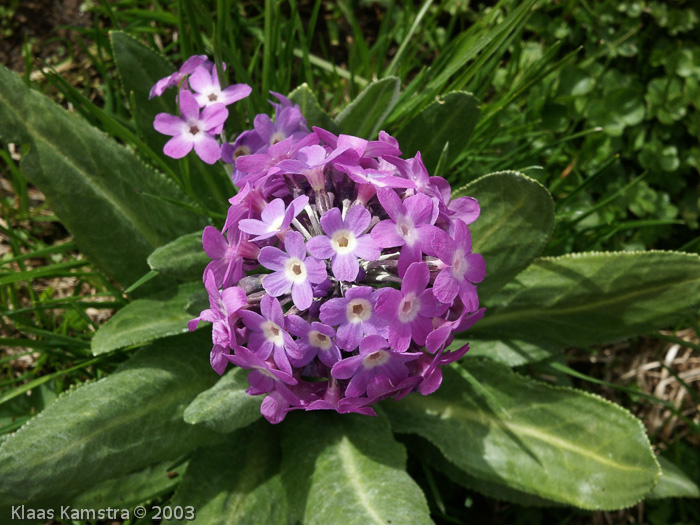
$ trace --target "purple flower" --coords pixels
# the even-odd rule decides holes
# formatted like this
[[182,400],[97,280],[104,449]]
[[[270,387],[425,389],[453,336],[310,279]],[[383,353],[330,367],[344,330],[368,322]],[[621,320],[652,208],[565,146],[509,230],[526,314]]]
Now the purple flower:
[[302,367],[306,365],[310,362],[317,356],[324,365],[331,367],[342,358],[335,340],[335,330],[330,326],[317,322],[308,323],[300,317],[292,314],[287,316],[287,323],[289,332],[300,338],[296,341],[303,358],[293,364],[297,367]]
[[213,322],[213,340],[214,346],[210,358],[211,364],[215,371],[221,375],[225,369],[227,363],[224,357],[227,349],[235,343],[235,337],[233,331],[233,325],[238,318],[241,310],[247,307],[247,300],[245,292],[240,287],[230,287],[220,292],[217,287],[213,271],[205,272],[204,284],[209,296],[210,308],[201,312],[199,316],[188,323],[188,328],[191,332],[196,329],[200,321]]
[[249,310],[242,311],[240,315],[246,327],[251,331],[248,344],[261,359],[266,360],[272,355],[275,363],[279,369],[289,374],[292,373],[289,356],[299,360],[302,356],[298,353],[297,345],[285,330],[285,318],[281,305],[278,300],[266,294],[262,299],[260,305],[261,315]]
[[301,212],[308,203],[308,197],[302,195],[291,202],[291,204],[285,209],[284,201],[281,199],[275,199],[265,206],[261,213],[261,220],[253,219],[244,219],[240,221],[239,228],[244,232],[258,236],[251,240],[257,241],[269,238],[286,231],[294,218],[301,213]]
[[227,360],[236,365],[251,371],[248,376],[250,387],[245,391],[251,396],[267,394],[260,411],[266,419],[274,424],[281,422],[292,405],[297,407],[305,403],[292,389],[298,382],[288,373],[273,368],[270,363],[263,360],[258,356],[244,347],[236,346],[234,350],[235,354],[226,356]]
[[212,68],[211,73],[206,67],[198,67],[189,78],[189,84],[192,90],[196,92],[194,96],[200,107],[206,107],[218,103],[229,105],[249,96],[252,91],[251,87],[245,84],[234,84],[222,90],[220,85],[216,68]]
[[307,258],[303,237],[299,232],[291,231],[285,235],[284,242],[286,253],[278,248],[269,246],[261,248],[258,260],[265,267],[274,271],[262,278],[263,287],[270,295],[277,297],[290,293],[295,306],[301,310],[309,309],[313,300],[313,295],[311,283],[318,284],[326,280],[327,276],[327,271],[324,263],[312,257]]
[[468,351],[470,347],[467,343],[455,351],[444,353],[437,353],[432,358],[427,354],[423,354],[416,362],[423,380],[418,387],[418,391],[423,395],[428,395],[436,391],[442,383],[442,372],[441,367],[452,363],[462,358]]
[[220,157],[220,146],[209,131],[218,128],[223,125],[228,116],[228,111],[223,104],[216,104],[206,107],[200,114],[199,107],[192,93],[186,90],[181,90],[179,96],[180,117],[164,113],[159,114],[155,117],[154,126],[158,132],[174,137],[165,144],[164,153],[171,158],[179,159],[188,154],[193,148],[199,157],[208,164],[214,164]]
[[411,263],[420,261],[423,253],[433,255],[432,242],[435,236],[443,231],[433,225],[437,217],[437,207],[432,199],[421,193],[407,198],[402,202],[394,190],[380,187],[377,191],[377,197],[390,218],[380,222],[372,229],[371,237],[379,247],[384,248],[401,247],[398,268],[399,276],[403,275]]
[[318,138],[315,134],[310,134],[295,142],[293,136],[276,143],[265,150],[251,155],[237,157],[236,164],[236,170],[240,171],[244,175],[239,178],[238,185],[244,185],[247,183],[258,183],[265,180],[266,177],[282,171],[277,165],[285,160],[294,158],[299,150],[305,147],[318,143]]
[[348,351],[356,350],[364,336],[375,335],[388,336],[388,322],[375,312],[377,292],[373,292],[373,288],[366,286],[352,287],[346,292],[345,297],[330,299],[321,306],[320,315],[320,320],[329,325],[338,327],[336,340],[339,348]]
[[281,103],[270,102],[275,109],[275,117],[274,122],[266,114],[260,114],[255,117],[254,122],[254,129],[259,136],[266,144],[271,146],[292,136],[295,142],[309,134],[305,120],[298,105],[293,104],[289,99],[280,94],[271,92]]
[[332,376],[338,379],[350,379],[344,395],[349,398],[362,396],[366,393],[370,383],[375,377],[384,376],[392,385],[396,385],[408,377],[409,371],[405,364],[418,358],[423,353],[400,353],[388,348],[390,344],[382,337],[374,334],[362,340],[359,347],[359,355],[347,358],[335,364],[331,371]]
[[258,265],[252,266],[244,265],[244,259],[256,260],[261,249],[248,240],[247,234],[241,232],[238,226],[239,219],[245,214],[247,210],[231,207],[226,222],[226,236],[210,225],[204,228],[202,239],[204,251],[212,260],[207,266],[205,272],[212,270],[217,286],[228,287],[238,282],[245,274],[245,270],[252,270]]
[[377,314],[383,317],[389,321],[389,342],[396,351],[403,352],[408,348],[412,338],[420,347],[425,344],[426,338],[433,328],[431,317],[440,316],[447,310],[448,306],[437,301],[434,296],[432,289],[426,289],[430,278],[430,274],[427,264],[423,262],[417,262],[410,265],[404,276],[401,287],[401,291],[389,288],[383,289],[377,299],[376,308]]
[[331,266],[334,276],[340,281],[354,281],[358,275],[359,269],[358,256],[370,262],[377,260],[382,253],[370,236],[364,233],[370,224],[371,216],[368,210],[361,206],[353,206],[348,210],[344,221],[339,208],[332,208],[321,217],[320,222],[323,231],[327,235],[314,237],[306,244],[310,254],[319,259],[326,259],[331,258]]
[[305,176],[313,189],[317,191],[325,188],[325,176],[324,167],[336,157],[337,153],[329,155],[326,149],[319,145],[312,145],[299,149],[295,158],[281,161],[277,166],[280,170],[280,173],[297,173]]
[[479,283],[485,278],[485,262],[481,255],[472,253],[472,243],[469,229],[465,223],[460,220],[455,220],[454,240],[444,232],[434,238],[433,245],[436,254],[444,264],[443,268],[435,279],[433,290],[436,298],[443,303],[451,303],[458,294],[463,303],[471,312],[478,308],[478,299],[476,288],[472,283]]
[[186,76],[193,73],[195,69],[203,64],[207,64],[210,68],[212,64],[207,59],[206,55],[196,55],[187,59],[180,68],[179,70],[171,75],[157,81],[151,90],[149,96],[149,100],[155,96],[161,96],[166,89],[170,87],[177,87],[186,77]]

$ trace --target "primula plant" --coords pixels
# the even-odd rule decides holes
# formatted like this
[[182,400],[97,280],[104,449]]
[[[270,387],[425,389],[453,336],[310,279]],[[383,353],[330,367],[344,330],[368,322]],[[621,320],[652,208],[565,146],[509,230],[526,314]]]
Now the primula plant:
[[[553,198],[540,184],[515,170],[471,177],[451,188],[449,170],[461,160],[481,110],[473,95],[463,92],[401,93],[401,80],[388,76],[369,84],[332,119],[306,84],[286,94],[270,93],[271,114],[254,110],[255,87],[223,80],[234,76],[233,66],[196,54],[178,69],[122,32],[112,32],[111,43],[124,90],[131,95],[133,119],[129,124],[106,120],[123,146],[25,86],[17,76],[0,67],[0,139],[25,145],[22,167],[47,197],[85,255],[123,290],[127,303],[95,333],[91,343],[96,359],[119,355],[122,364],[105,378],[71,388],[3,442],[0,451],[0,513],[20,504],[28,507],[127,508],[171,494],[168,506],[192,506],[200,523],[430,523],[441,514],[434,473],[442,487],[462,487],[521,505],[613,509],[627,508],[646,498],[697,496],[697,488],[670,462],[654,453],[641,422],[621,406],[563,384],[564,348],[615,341],[668,326],[697,314],[700,303],[700,258],[677,252],[583,253],[541,258],[555,223]],[[502,22],[508,28],[523,22],[517,12]]]
[[[225,106],[251,94],[249,86],[237,85],[221,89],[213,62],[194,55],[174,74],[157,82],[150,95],[162,95],[164,85],[178,87],[180,117],[164,113],[155,116],[155,129],[173,137],[165,144],[164,154],[179,159],[193,150],[208,165],[220,159],[231,166],[232,183],[242,189],[232,199],[222,231],[208,225],[203,232],[203,249],[211,259],[203,274],[210,306],[188,324],[194,331],[201,320],[213,323],[212,368],[222,375],[230,362],[249,371],[249,395],[267,394],[260,410],[273,424],[282,421],[289,409],[332,410],[377,415],[370,405],[388,397],[400,398],[415,390],[425,395],[435,392],[442,379],[441,367],[460,359],[469,348],[467,342],[453,352],[444,352],[456,332],[464,331],[482,317],[475,284],[484,280],[484,257],[473,253],[468,225],[479,217],[478,201],[466,196],[452,200],[450,184],[442,177],[430,176],[419,153],[412,159],[402,159],[399,141],[382,131],[376,141],[315,128],[310,132],[300,108],[283,95],[274,93],[275,120],[262,113],[253,118],[254,129],[239,134],[233,143],[218,143],[212,135],[222,135],[228,113]],[[251,273],[259,268],[271,273]]]

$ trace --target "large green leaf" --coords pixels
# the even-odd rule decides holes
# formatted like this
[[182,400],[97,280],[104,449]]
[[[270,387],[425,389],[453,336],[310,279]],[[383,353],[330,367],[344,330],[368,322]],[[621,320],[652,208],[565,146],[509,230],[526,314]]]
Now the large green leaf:
[[[487,357],[492,360],[500,362],[512,367],[520,366],[529,363],[540,361],[560,354],[561,348],[556,346],[546,348],[541,346],[521,341],[509,339],[502,340],[475,340],[470,342],[470,349],[467,357]],[[465,344],[467,340],[458,337],[450,346],[450,350],[456,350]],[[465,334],[469,335],[470,331]]]
[[202,232],[198,231],[178,238],[165,245],[158,248],[148,257],[147,261],[150,268],[164,275],[183,281],[194,281],[202,278],[206,266],[211,260],[204,251],[202,245]]
[[92,351],[94,355],[103,354],[124,347],[148,342],[158,338],[184,333],[188,331],[187,324],[193,316],[185,309],[192,294],[201,290],[203,285],[199,282],[182,284],[175,289],[169,289],[148,298],[135,300],[120,310],[99,329],[92,339]]
[[495,296],[487,300],[487,315],[468,332],[478,338],[499,339],[505,337],[549,345],[586,345],[617,340],[662,328],[696,312],[700,302],[700,259],[697,255],[674,252],[615,252],[609,253],[589,253],[539,259]]
[[46,196],[52,208],[74,237],[80,249],[96,264],[122,284],[131,284],[147,272],[146,257],[156,248],[178,236],[191,231],[204,224],[202,218],[165,200],[186,201],[185,197],[169,179],[147,167],[132,153],[72,114],[68,113],[44,96],[28,88],[17,75],[0,66],[0,140],[30,145],[29,153],[22,158],[22,169]]
[[417,524],[432,523],[424,496],[420,489],[405,471],[406,455],[404,447],[394,440],[386,417],[372,418],[359,415],[340,415],[332,413],[289,414],[284,430],[282,475],[287,490],[291,520],[299,519],[305,524],[342,523],[346,525],[388,524]]
[[319,127],[334,133],[338,133],[338,126],[321,107],[315,96],[306,83],[303,83],[291,92],[289,96],[290,100],[298,105],[306,121],[307,125],[310,129],[314,126]]
[[372,83],[363,90],[337,117],[336,121],[342,133],[369,139],[375,138],[383,123],[397,102],[400,88],[400,80],[395,77],[388,77]]
[[77,388],[62,396],[9,438],[0,448],[0,492],[24,500],[32,500],[55,496],[90,487],[101,481],[117,477],[169,459],[175,459],[201,444],[214,441],[218,435],[206,429],[186,424],[182,418],[185,408],[198,393],[212,385],[216,376],[211,370],[208,360],[209,333],[199,332],[161,341],[141,351],[107,378]]
[[433,174],[446,143],[450,143],[445,161],[447,168],[462,151],[467,144],[478,121],[480,110],[477,99],[472,95],[464,92],[453,92],[445,95],[427,107],[408,122],[396,136],[398,140],[404,157],[413,157],[419,150],[424,163],[429,172]]
[[685,497],[696,498],[700,498],[700,488],[677,466],[663,456],[657,458],[661,466],[662,474],[658,483],[652,492],[648,495],[647,499],[655,499]]
[[247,378],[249,371],[239,368],[235,368],[227,373],[211,388],[198,395],[185,411],[184,418],[187,423],[198,424],[219,432],[226,433],[248,425],[261,417],[260,406],[264,396],[249,396],[245,391],[249,385]]
[[286,497],[280,474],[280,457],[278,428],[272,426],[265,420],[256,425],[235,432],[220,446],[198,449],[193,456],[180,486],[172,502],[172,506],[193,507],[196,513],[197,522],[209,524],[287,524]]
[[[136,505],[173,490],[180,480],[187,467],[187,462],[176,465],[171,461],[167,461],[124,476],[104,481],[84,490],[74,499],[70,503],[72,508],[98,509],[115,508],[128,509]],[[66,499],[59,501],[59,508],[61,503],[66,504]]]
[[486,266],[486,277],[479,287],[479,295],[484,300],[494,293],[530,264],[533,259],[539,255],[549,240],[554,224],[554,205],[549,192],[537,182],[519,173],[506,171],[484,176],[459,189],[455,195],[470,195],[479,201],[481,212],[479,218],[469,227],[472,234],[474,252],[484,255]]
[[552,386],[517,375],[505,366],[486,360],[469,360],[469,371],[479,382],[479,388],[460,374],[457,367],[445,370],[443,386],[431,396],[410,395],[399,403],[384,403],[395,431],[419,434],[434,443],[449,460],[472,476],[557,502],[569,504],[588,509],[615,509],[630,506],[642,499],[654,486],[659,474],[659,468],[641,422],[621,407],[590,394],[566,388]]
[[[153,98],[149,100],[149,94],[152,87],[157,81],[172,74],[177,68],[162,56],[142,44],[126,33],[121,31],[111,31],[109,34],[116,64],[124,90],[133,102],[134,106],[132,110],[134,121],[145,142],[155,151],[160,151],[164,142],[164,136],[154,129],[153,124],[156,115],[163,112],[172,114],[176,113],[175,94],[174,90],[163,96]],[[176,170],[178,162],[164,156],[164,160]]]
[[442,455],[438,449],[427,440],[413,434],[401,434],[401,440],[408,448],[411,455],[419,458],[423,462],[428,464],[441,475],[445,475],[454,482],[466,488],[480,493],[490,498],[502,501],[506,501],[526,506],[554,507],[562,505],[545,499],[513,489],[505,485],[481,478],[473,477],[450,462]]

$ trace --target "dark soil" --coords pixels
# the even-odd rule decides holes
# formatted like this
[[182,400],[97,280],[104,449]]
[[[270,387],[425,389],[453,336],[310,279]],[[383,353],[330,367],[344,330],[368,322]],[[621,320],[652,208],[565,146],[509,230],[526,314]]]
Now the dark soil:
[[75,31],[71,28],[88,27],[92,24],[92,13],[81,13],[80,8],[83,0],[1,0],[0,14],[0,63],[18,72],[25,72],[25,60],[22,50],[26,43],[31,47],[32,65],[38,60],[52,63],[68,57],[75,41]]

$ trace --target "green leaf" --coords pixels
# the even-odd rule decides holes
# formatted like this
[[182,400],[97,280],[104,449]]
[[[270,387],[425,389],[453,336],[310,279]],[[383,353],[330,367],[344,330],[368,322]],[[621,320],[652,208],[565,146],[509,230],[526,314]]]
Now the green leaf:
[[506,337],[543,345],[582,346],[619,340],[665,327],[695,313],[700,303],[700,257],[693,254],[654,251],[650,252],[618,252],[577,254],[539,259],[496,295],[486,302],[488,314],[468,332],[476,338],[497,339]]
[[[547,348],[522,341],[507,339],[502,340],[475,340],[470,342],[470,349],[466,357],[486,357],[495,361],[514,367],[547,359],[560,354],[561,347],[551,347]],[[450,350],[459,348],[464,345],[467,341],[463,339],[456,339],[450,346]],[[471,335],[470,331],[465,335]]]
[[203,288],[201,282],[182,284],[173,289],[169,289],[147,298],[135,300],[120,310],[110,319],[98,329],[92,340],[91,346],[94,355],[99,355],[124,347],[148,342],[158,338],[184,333],[188,331],[187,324],[193,317],[186,309],[190,296]]
[[198,231],[178,238],[165,245],[158,248],[148,257],[147,261],[150,268],[164,275],[183,281],[192,281],[201,279],[207,265],[211,260],[204,251],[202,245],[202,232]]
[[467,145],[478,120],[480,111],[477,100],[473,95],[463,92],[453,92],[445,95],[424,109],[408,122],[396,136],[399,142],[404,158],[413,157],[419,150],[424,163],[429,173],[433,174],[446,142],[450,143],[446,163],[448,167]]
[[185,411],[184,418],[187,423],[201,425],[217,432],[226,433],[248,425],[261,417],[260,406],[264,396],[249,396],[245,391],[249,385],[247,378],[248,371],[240,368],[235,368],[227,373],[211,388],[198,395]]
[[663,456],[658,456],[658,460],[662,469],[662,473],[658,483],[654,489],[647,497],[647,499],[678,498],[683,497],[700,498],[700,488],[677,466]]
[[118,477],[154,464],[179,457],[201,444],[214,442],[218,435],[200,427],[188,425],[182,419],[184,409],[198,393],[211,386],[216,376],[211,370],[207,357],[210,345],[209,334],[199,332],[161,341],[141,351],[119,368],[117,372],[99,381],[78,387],[62,396],[9,438],[0,449],[0,492],[26,501],[55,496],[88,488],[104,480]]
[[365,525],[369,524],[406,523],[417,524],[432,523],[424,496],[420,489],[405,471],[406,455],[404,447],[395,441],[386,417],[372,418],[356,414],[348,415],[308,412],[304,414],[290,414],[285,422],[282,473],[290,506],[290,520],[297,519],[308,525],[336,523]]
[[410,454],[419,458],[441,474],[446,475],[454,482],[466,488],[480,493],[490,498],[502,501],[506,501],[526,506],[536,506],[547,507],[560,506],[560,504],[531,495],[511,488],[506,485],[471,476],[452,463],[440,453],[439,449],[426,440],[416,435],[402,435],[402,441],[408,446]]
[[655,485],[660,470],[641,422],[619,406],[593,395],[567,388],[556,387],[517,375],[505,366],[486,360],[468,360],[469,371],[480,383],[480,392],[454,368],[446,368],[441,389],[429,396],[411,394],[401,401],[382,404],[396,432],[416,433],[432,442],[452,462],[471,476],[550,500],[589,509],[614,509],[628,507],[640,501]]
[[482,254],[486,263],[486,277],[478,287],[480,297],[487,298],[511,280],[531,262],[545,247],[550,237],[554,223],[554,205],[549,192],[537,182],[519,173],[509,171],[505,171],[484,176],[459,189],[455,195],[468,195],[478,199],[482,214],[470,226],[473,242],[473,252]]
[[[180,480],[187,467],[187,463],[175,466],[173,461],[167,461],[124,476],[102,482],[83,490],[80,495],[70,502],[71,507],[81,509],[100,509],[113,508],[128,509],[136,505],[173,490]],[[57,501],[58,505],[66,503],[65,499],[61,501]]]
[[306,83],[303,83],[295,89],[289,94],[289,99],[300,107],[302,113],[306,120],[307,125],[310,130],[312,126],[320,127],[333,133],[338,133],[338,126],[321,107],[315,96]]
[[383,123],[397,102],[400,88],[400,80],[395,77],[388,77],[372,83],[368,86],[340,113],[336,119],[340,132],[368,139],[375,138]]
[[[22,168],[36,186],[46,195],[51,207],[72,234],[79,248],[98,266],[122,284],[130,284],[147,272],[146,258],[155,248],[204,224],[202,218],[165,200],[182,201],[187,199],[172,182],[146,166],[126,148],[122,147],[74,115],[69,114],[49,99],[25,86],[17,75],[0,66],[0,137],[3,141],[29,144],[31,150],[22,160]],[[145,194],[164,197],[158,200]]]
[[[153,126],[155,116],[159,113],[166,113],[175,114],[176,110],[174,91],[172,96],[165,95],[148,100],[150,91],[157,81],[172,74],[177,68],[166,59],[151,49],[145,46],[123,31],[111,31],[109,35],[114,55],[115,61],[125,93],[133,102],[132,114],[137,127],[147,144],[155,151],[161,151],[163,144],[163,135],[156,131]],[[177,161],[164,158],[173,169],[177,169]]]
[[279,430],[264,420],[257,424],[237,431],[227,438],[226,442],[219,446],[198,449],[193,456],[180,486],[172,502],[172,506],[195,507],[197,523],[216,524],[287,524],[286,498],[279,471],[280,467]]

